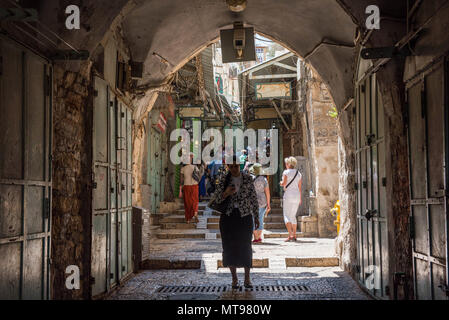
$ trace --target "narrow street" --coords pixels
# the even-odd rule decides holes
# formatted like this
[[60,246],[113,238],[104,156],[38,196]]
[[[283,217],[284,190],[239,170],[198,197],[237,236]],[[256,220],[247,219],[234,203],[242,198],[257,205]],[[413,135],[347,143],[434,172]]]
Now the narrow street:
[[206,299],[244,300],[271,299],[289,300],[324,299],[354,299],[359,300],[370,299],[359,287],[351,277],[339,267],[338,259],[335,254],[335,239],[317,238],[304,238],[301,232],[297,232],[298,242],[284,242],[288,235],[284,227],[282,214],[278,199],[273,199],[273,210],[265,219],[264,241],[259,244],[253,244],[253,264],[252,275],[253,289],[245,289],[242,284],[243,280],[243,269],[239,270],[240,288],[233,290],[230,285],[231,277],[228,268],[222,268],[222,248],[218,226],[219,214],[206,207],[207,201],[199,204],[199,223],[185,224],[182,206],[172,214],[161,213],[160,224],[152,229],[154,233],[150,240],[150,256],[145,265],[148,270],[142,270],[109,297],[109,299],[142,299],[158,300],[185,299],[189,300]]
[[[449,300],[449,31],[449,0],[25,0],[0,0],[0,300],[269,299],[310,300]],[[252,290],[247,275],[251,265]]]

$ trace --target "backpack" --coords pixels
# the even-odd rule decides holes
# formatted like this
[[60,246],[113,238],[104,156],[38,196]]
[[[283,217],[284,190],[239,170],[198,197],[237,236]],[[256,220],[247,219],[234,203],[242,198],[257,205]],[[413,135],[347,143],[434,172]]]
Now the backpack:
[[194,169],[192,173],[192,177],[198,184],[200,180],[200,174],[199,170],[197,166],[194,166]]

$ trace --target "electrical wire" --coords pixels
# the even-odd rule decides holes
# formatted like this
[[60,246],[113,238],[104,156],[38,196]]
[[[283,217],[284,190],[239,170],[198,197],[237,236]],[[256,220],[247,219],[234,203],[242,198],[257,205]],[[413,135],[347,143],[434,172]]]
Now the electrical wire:
[[[80,54],[79,50],[78,50],[67,42],[57,34],[50,29],[44,24],[38,20],[37,19],[37,23],[53,35],[71,49],[77,53]],[[55,42],[50,39],[41,31],[31,25],[28,22],[24,22],[27,26],[31,28],[37,32],[46,39],[57,48],[58,48],[58,46]],[[20,9],[24,10],[24,8],[17,3],[12,0],[7,0],[7,1],[15,6]],[[24,33],[33,38],[37,41],[34,36],[33,36],[28,33]],[[22,31],[23,33],[23,28]]]

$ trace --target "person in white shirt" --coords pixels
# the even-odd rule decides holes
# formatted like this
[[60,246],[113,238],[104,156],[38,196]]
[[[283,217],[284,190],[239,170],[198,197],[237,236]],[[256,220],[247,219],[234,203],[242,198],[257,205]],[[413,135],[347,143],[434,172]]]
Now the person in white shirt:
[[287,168],[283,173],[283,177],[280,186],[284,187],[283,204],[283,210],[284,220],[287,229],[289,233],[289,237],[285,242],[296,241],[297,219],[296,215],[298,208],[302,203],[301,197],[301,193],[302,176],[299,170],[295,169],[297,162],[296,158],[290,157],[285,159],[285,163]]

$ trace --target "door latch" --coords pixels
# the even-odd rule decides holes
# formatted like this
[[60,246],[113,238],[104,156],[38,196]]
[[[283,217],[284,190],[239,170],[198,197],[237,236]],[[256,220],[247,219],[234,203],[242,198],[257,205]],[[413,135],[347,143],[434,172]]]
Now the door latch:
[[376,136],[374,135],[376,134],[368,134],[370,135],[366,135],[366,145],[370,146],[374,141]]
[[372,210],[366,209],[365,213],[365,217],[368,221],[372,219],[374,215],[375,216],[377,214],[377,210]]

